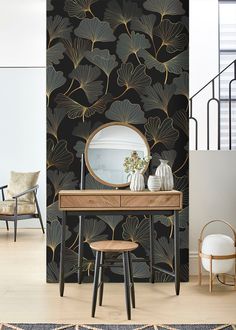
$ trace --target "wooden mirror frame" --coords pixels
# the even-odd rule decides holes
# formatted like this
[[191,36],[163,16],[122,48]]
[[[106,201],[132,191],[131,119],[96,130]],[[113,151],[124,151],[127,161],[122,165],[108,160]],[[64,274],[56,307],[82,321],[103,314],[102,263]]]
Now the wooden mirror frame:
[[[126,187],[130,185],[130,182],[125,183],[121,184],[115,184],[107,182],[98,177],[94,172],[90,165],[88,158],[88,151],[89,145],[91,141],[96,134],[103,129],[107,127],[114,126],[124,126],[129,128],[138,133],[144,142],[147,148],[147,157],[150,157],[150,147],[145,136],[142,133],[142,132],[132,125],[126,123],[118,122],[111,122],[100,126],[91,133],[86,143],[85,148],[85,153],[84,151],[86,167],[88,168],[89,172],[95,180],[99,182],[104,185],[117,188]],[[148,168],[150,160],[146,165],[142,171],[143,175],[145,173]]]

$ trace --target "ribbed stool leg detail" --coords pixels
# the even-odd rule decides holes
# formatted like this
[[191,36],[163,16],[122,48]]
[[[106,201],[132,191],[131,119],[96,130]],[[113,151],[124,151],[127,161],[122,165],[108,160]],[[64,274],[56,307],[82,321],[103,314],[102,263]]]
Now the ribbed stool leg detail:
[[132,260],[131,254],[132,253],[128,252],[129,264],[129,268],[130,280],[131,286],[130,291],[131,289],[131,295],[132,307],[135,308],[135,293],[134,284],[133,275]]
[[101,252],[99,251],[96,252],[95,268],[94,277],[93,292],[92,307],[92,311],[91,316],[94,317],[95,315],[96,306],[97,298],[98,289],[99,273],[100,262],[101,256]]
[[129,276],[130,278],[129,271],[129,261],[128,252],[123,252],[123,261],[124,275],[125,293],[126,302],[127,314],[128,320],[132,319],[131,318],[131,312],[130,295],[130,281]]
[[99,277],[100,288],[99,289],[99,306],[102,306],[103,296],[104,285],[103,280],[104,267],[100,266],[104,264],[104,252],[101,252],[100,262]]

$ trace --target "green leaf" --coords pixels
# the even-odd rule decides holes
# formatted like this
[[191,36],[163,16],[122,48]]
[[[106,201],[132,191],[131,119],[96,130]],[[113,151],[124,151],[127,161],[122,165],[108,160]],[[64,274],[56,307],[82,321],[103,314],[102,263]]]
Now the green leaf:
[[[102,233],[105,231],[106,227],[105,223],[103,221],[91,218],[88,218],[84,223],[83,233],[84,235],[84,242],[85,242],[89,244],[96,241],[106,240],[107,238],[107,234]],[[76,233],[78,231],[77,226],[74,230],[75,230]]]
[[180,110],[176,112],[175,112],[173,116],[174,124],[178,127],[182,129],[182,130],[185,134],[187,137],[189,134],[189,120],[187,115],[185,111],[186,110]]
[[125,223],[122,225],[123,229],[123,233],[122,236],[124,240],[130,240],[133,242],[141,244],[143,246],[147,246],[149,243],[149,222],[146,218],[140,221],[139,221],[138,217],[134,216],[128,216]]
[[184,95],[188,100],[189,92],[189,74],[187,72],[183,72],[179,77],[173,79],[173,83],[177,86],[176,87],[175,95]]
[[96,79],[100,76],[101,72],[99,68],[88,65],[81,65],[74,69],[70,75],[70,78],[77,80],[80,84],[80,87],[85,93],[89,102],[92,103],[97,100],[99,96],[103,95],[103,82],[101,81],[96,81]]
[[86,106],[82,105],[69,97],[63,94],[58,94],[56,98],[56,102],[58,103],[59,107],[63,107],[67,113],[68,117],[71,119],[80,118],[80,116],[83,120],[84,122],[85,118],[90,118],[93,114],[97,113],[101,114],[105,111],[107,103],[111,100],[111,98],[110,94],[105,95],[98,100],[93,104],[90,106]]
[[53,110],[50,108],[48,108],[47,111],[47,133],[52,135],[53,136],[57,139],[57,132],[60,125],[66,114],[67,113],[63,110],[65,109],[58,108]]
[[174,147],[175,143],[179,136],[179,134],[177,130],[173,127],[173,120],[170,118],[165,118],[161,123],[161,119],[158,117],[149,117],[147,122],[144,126],[145,130],[145,134],[148,141],[154,141],[154,142],[153,146],[159,143],[163,144],[166,148],[170,149]]
[[110,26],[108,22],[101,21],[96,17],[95,17],[91,19],[87,18],[83,19],[79,25],[75,30],[74,32],[76,36],[86,39],[91,40],[93,45],[96,42],[108,42],[115,41],[116,39]]
[[81,141],[77,141],[77,142],[73,149],[76,151],[76,157],[80,159],[82,154],[83,152],[84,154],[85,147],[85,143]]
[[112,230],[114,232],[115,229],[118,224],[123,220],[123,216],[121,215],[99,215],[98,217],[106,223]]
[[125,86],[127,91],[129,89],[134,89],[138,92],[142,94],[144,91],[145,87],[150,86],[151,82],[151,78],[146,74],[146,66],[141,64],[134,68],[133,64],[131,63],[122,63],[120,69],[117,70],[118,78],[117,77],[117,82],[120,87]]
[[48,98],[49,98],[52,92],[56,89],[60,87],[65,84],[66,80],[67,79],[63,76],[63,72],[59,71],[56,71],[53,66],[49,66],[48,68],[47,66],[47,83],[46,94]]
[[49,66],[55,64],[59,64],[61,59],[65,58],[64,57],[65,48],[61,42],[60,42],[47,49],[47,66]]
[[109,50],[105,49],[101,50],[101,49],[96,48],[92,51],[88,51],[86,54],[86,58],[92,63],[97,66],[108,76],[109,76],[112,71],[116,66],[117,68],[118,63],[116,60],[116,56],[110,54]]
[[155,24],[156,18],[156,16],[152,14],[148,15],[142,15],[141,17],[132,19],[131,24],[131,28],[132,30],[142,32],[146,34],[152,39],[153,39],[153,29]]
[[73,154],[67,150],[67,141],[63,140],[58,141],[55,145],[52,139],[48,139],[47,144],[47,166],[50,167],[54,166],[58,168],[67,168],[73,161]]
[[[132,263],[133,277],[142,279],[145,278],[149,278],[150,276],[150,272],[149,267],[145,261],[141,261],[139,262],[134,262]],[[111,265],[111,271],[116,274],[120,275],[124,275],[124,271],[122,266],[120,267],[112,267]],[[131,253],[131,256],[132,260],[136,260],[138,259],[135,255]],[[115,259],[118,261],[122,261],[122,255],[120,255]]]
[[65,3],[64,9],[68,14],[71,17],[75,17],[79,19],[82,19],[86,17],[86,13],[89,12],[91,12],[91,5],[98,1],[99,0],[66,0]]
[[128,59],[131,54],[135,54],[136,55],[140,49],[144,49],[152,47],[151,46],[149,40],[142,34],[133,32],[132,30],[131,35],[129,35],[124,33],[119,36],[119,41],[118,39],[116,51],[119,57],[122,61],[123,63],[127,62]]
[[142,14],[142,10],[138,7],[137,3],[134,2],[130,0],[123,0],[122,5],[119,4],[117,0],[113,0],[108,3],[107,9],[105,10],[104,19],[105,21],[109,22],[112,28],[115,29],[120,25],[124,25],[127,26],[127,25],[133,18],[138,17]]
[[73,135],[77,137],[81,138],[86,141],[87,141],[91,133],[98,127],[102,125],[102,123],[98,122],[96,122],[92,127],[91,125],[91,121],[88,121],[83,123],[79,122],[75,127],[72,132]]
[[[47,223],[47,245],[53,252],[54,255],[55,251],[55,250],[57,246],[61,243],[61,233],[62,227],[59,221],[58,220],[54,220],[49,223]],[[69,239],[71,235],[71,233],[68,229],[68,226],[66,226],[65,233],[65,240]]]
[[174,16],[175,15],[182,15],[186,12],[185,11],[182,6],[183,6],[182,2],[179,0],[146,0],[143,4],[144,8],[149,11],[156,12],[160,14],[162,18],[165,16],[170,15]]
[[58,38],[65,39],[70,39],[70,34],[72,31],[72,27],[68,18],[62,18],[61,16],[57,15],[56,16],[52,16],[48,17],[47,22],[47,28],[49,36],[49,43],[53,40]]
[[105,116],[109,119],[115,121],[131,124],[141,124],[146,122],[147,121],[141,108],[139,104],[133,104],[127,99],[126,99],[122,101],[116,101],[112,103],[108,111],[106,111]]
[[156,35],[160,38],[162,39],[162,45],[166,45],[166,51],[170,53],[173,53],[179,51],[183,51],[186,45],[187,45],[188,39],[186,34],[181,33],[183,29],[184,25],[180,22],[176,23],[173,23],[169,20],[166,19],[161,22],[159,26],[155,28],[154,33]]
[[153,56],[150,53],[143,49],[142,49],[138,51],[138,56],[144,59],[145,64],[149,70],[150,69],[154,68],[157,70],[161,72],[166,72],[166,76],[165,83],[167,82],[168,73],[181,74],[183,70],[188,70],[188,52],[187,50],[177,55],[171,59],[165,62],[160,62]]
[[142,102],[144,103],[144,107],[145,111],[147,111],[155,109],[159,109],[163,110],[168,116],[168,105],[170,100],[174,94],[176,87],[174,84],[168,85],[164,85],[164,87],[159,83],[158,82],[152,86],[146,87],[145,91],[145,95],[142,96]]
[[166,237],[162,237],[157,240],[154,241],[154,260],[155,264],[158,263],[164,263],[168,265],[172,270],[173,268],[174,248],[173,240],[172,238],[168,239]]
[[78,182],[78,180],[75,176],[73,172],[63,172],[59,170],[48,170],[47,175],[48,178],[52,184],[54,188],[54,196],[57,196],[60,190],[67,189],[74,189],[76,186]]
[[64,40],[63,42],[66,50],[66,54],[73,63],[74,68],[77,68],[80,63],[84,57],[86,52],[91,49],[91,42],[88,40],[77,38],[76,37],[72,43],[70,40]]

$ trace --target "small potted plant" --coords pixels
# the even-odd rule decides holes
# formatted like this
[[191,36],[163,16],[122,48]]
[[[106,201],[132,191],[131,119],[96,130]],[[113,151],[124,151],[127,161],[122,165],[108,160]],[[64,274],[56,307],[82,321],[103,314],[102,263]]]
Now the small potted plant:
[[126,157],[123,164],[126,173],[130,173],[128,174],[131,175],[130,188],[133,191],[140,191],[145,189],[144,177],[142,173],[142,172],[145,167],[149,162],[151,158],[150,156],[142,158],[138,155],[137,151],[133,151],[130,157]]

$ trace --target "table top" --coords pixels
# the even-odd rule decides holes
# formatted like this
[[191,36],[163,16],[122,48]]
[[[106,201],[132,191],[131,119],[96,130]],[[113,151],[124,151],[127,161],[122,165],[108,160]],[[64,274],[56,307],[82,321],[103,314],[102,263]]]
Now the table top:
[[147,190],[148,189],[141,191],[134,191],[123,189],[100,189],[86,189],[82,190],[61,190],[59,191],[59,195],[182,195],[182,192],[176,190],[166,191],[155,191],[155,192]]

